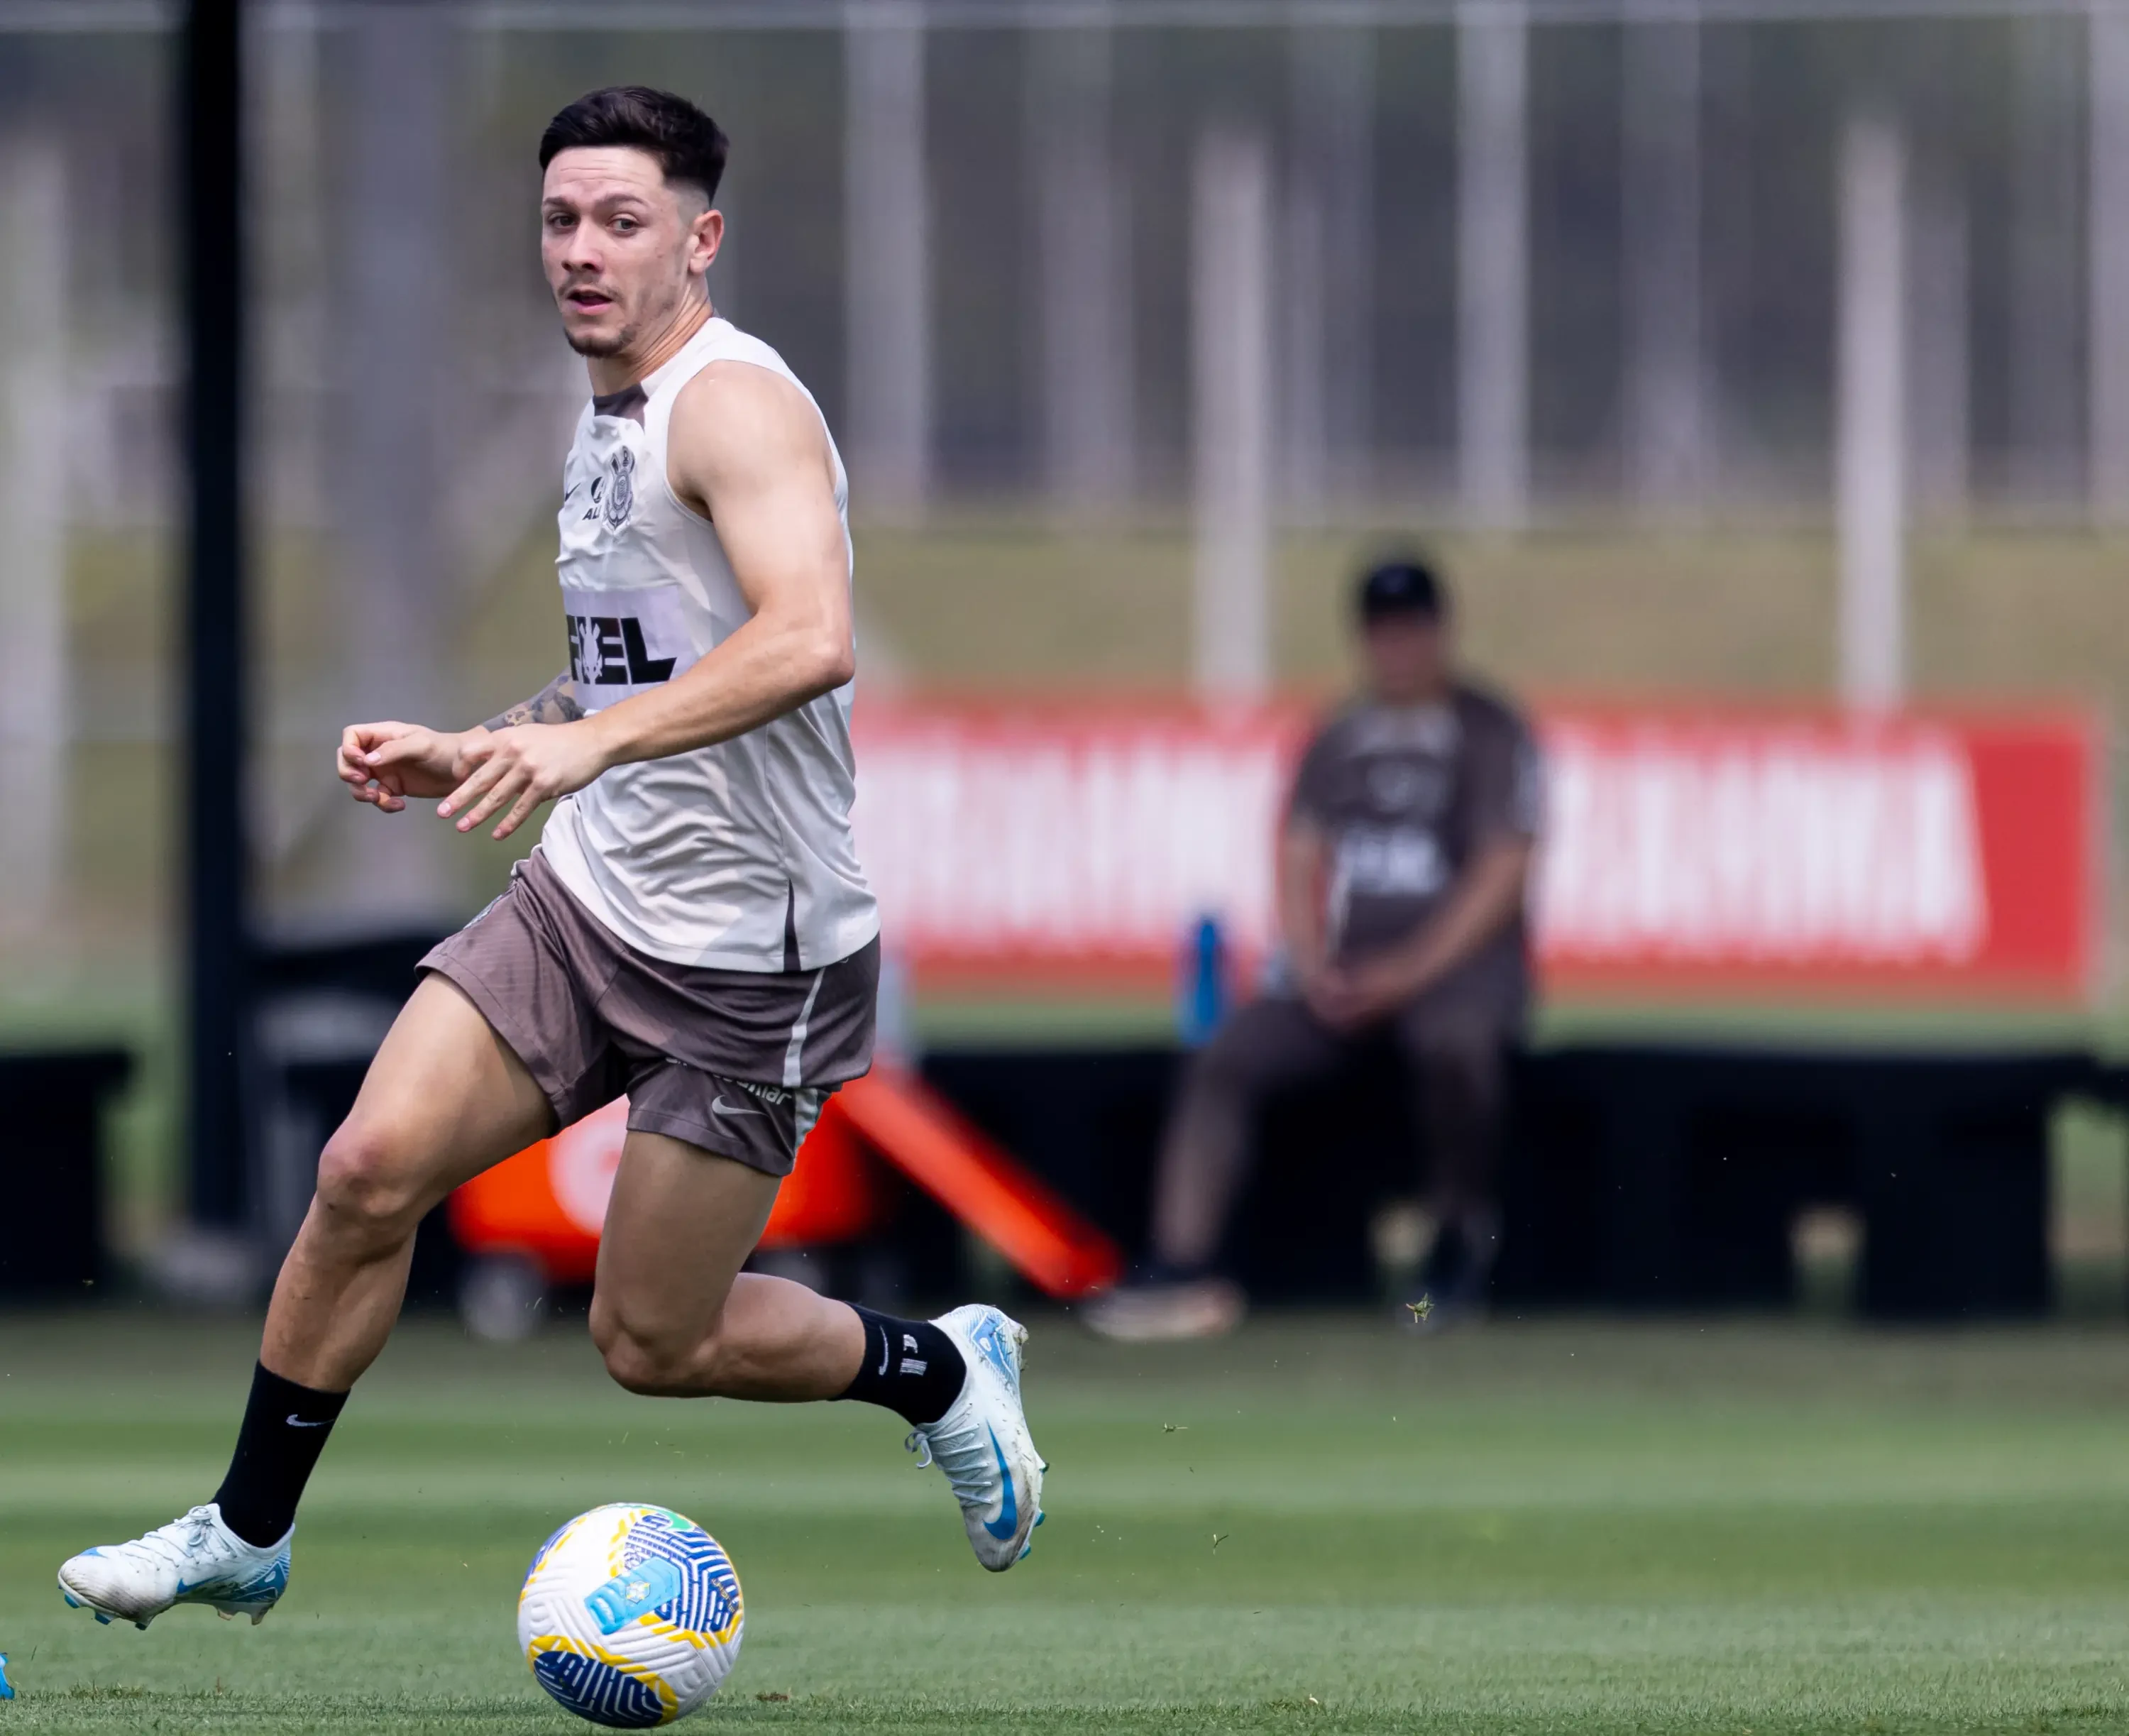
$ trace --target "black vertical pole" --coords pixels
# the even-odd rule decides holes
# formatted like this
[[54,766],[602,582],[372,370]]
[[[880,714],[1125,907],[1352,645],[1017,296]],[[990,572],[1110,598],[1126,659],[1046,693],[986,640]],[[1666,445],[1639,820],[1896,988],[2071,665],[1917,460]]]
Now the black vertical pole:
[[188,362],[183,433],[190,479],[185,597],[186,708],[184,738],[174,782],[185,833],[190,1207],[196,1222],[231,1228],[243,1226],[248,1209],[240,1056],[248,1040],[249,937],[246,920],[245,538],[242,507],[245,264],[242,211],[241,0],[188,0],[181,51],[179,121],[183,179],[183,289]]

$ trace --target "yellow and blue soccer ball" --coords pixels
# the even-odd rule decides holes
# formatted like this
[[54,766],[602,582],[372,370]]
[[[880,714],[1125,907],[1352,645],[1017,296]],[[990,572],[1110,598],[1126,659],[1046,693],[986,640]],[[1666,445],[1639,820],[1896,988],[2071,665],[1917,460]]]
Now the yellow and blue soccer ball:
[[591,1722],[614,1728],[646,1728],[666,1724],[699,1708],[714,1695],[737,1657],[743,1629],[743,1605],[738,1577],[724,1549],[702,1528],[667,1508],[618,1503],[593,1509],[560,1528],[537,1552],[526,1574],[518,1605],[518,1640],[536,1679],[560,1705]]

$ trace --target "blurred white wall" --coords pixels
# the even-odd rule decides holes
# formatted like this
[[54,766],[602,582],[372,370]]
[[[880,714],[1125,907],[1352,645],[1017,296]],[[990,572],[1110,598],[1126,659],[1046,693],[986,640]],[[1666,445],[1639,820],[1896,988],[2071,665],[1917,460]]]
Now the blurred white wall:
[[1463,0],[1457,31],[1458,102],[1457,301],[1458,468],[1461,511],[1467,522],[1484,528],[1512,529],[1525,522],[1529,508],[1530,314],[1527,26],[1520,0]]
[[47,136],[0,134],[0,931],[32,934],[59,915],[67,823],[68,753],[73,718],[66,579],[69,320],[66,174],[61,147]]
[[1623,34],[1622,217],[1627,328],[1622,361],[1626,385],[1625,465],[1627,493],[1636,505],[1657,517],[1673,517],[1697,508],[1705,482],[1707,424],[1702,311],[1700,102],[1700,30],[1698,22],[1639,0],[1630,7]]
[[1060,517],[1110,517],[1129,499],[1134,488],[1136,386],[1130,243],[1130,179],[1118,164],[1112,129],[1115,34],[1106,26],[1032,31],[1027,36],[1028,201],[1033,213],[1043,488]]
[[1289,32],[1290,126],[1277,289],[1283,367],[1280,455],[1284,503],[1289,516],[1303,522],[1320,521],[1334,505],[1365,496],[1368,486],[1372,402],[1375,174],[1375,37],[1367,28],[1297,23]]
[[918,11],[888,0],[851,0],[845,32],[845,282],[848,418],[854,500],[874,516],[905,520],[921,517],[931,488],[932,383],[928,183],[926,128],[926,36]]
[[1255,697],[1268,689],[1271,669],[1269,623],[1270,508],[1273,497],[1272,198],[1268,151],[1260,135],[1222,130],[1207,132],[1199,141],[1193,165],[1193,374],[1196,498],[1193,675],[1199,691],[1212,696]]
[[1896,125],[1883,116],[1863,115],[1850,121],[1842,137],[1836,169],[1841,246],[1837,498],[1840,553],[1839,664],[1841,697],[1851,704],[1866,708],[1894,707],[1905,697],[1907,675],[1905,400],[1907,171],[1905,144]]

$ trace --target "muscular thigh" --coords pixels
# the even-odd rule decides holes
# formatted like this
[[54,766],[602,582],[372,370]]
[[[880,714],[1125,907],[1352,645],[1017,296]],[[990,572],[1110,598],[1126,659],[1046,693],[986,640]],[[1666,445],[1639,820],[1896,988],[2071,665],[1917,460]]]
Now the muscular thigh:
[[1300,1087],[1332,1074],[1349,1053],[1349,1041],[1324,1024],[1298,999],[1274,996],[1257,1000],[1240,1009],[1208,1044],[1202,1064],[1212,1075],[1231,1078],[1255,1095],[1267,1095]]
[[433,973],[425,975],[393,1024],[370,1066],[341,1134],[359,1150],[372,1180],[399,1186],[433,1204],[455,1186],[551,1132],[555,1119],[546,1097],[517,1057],[468,998],[448,980]]
[[668,1136],[640,1130],[629,1133],[610,1200],[598,1259],[594,1316],[625,1323],[631,1336],[650,1341],[697,1342],[715,1328],[735,1279],[762,1233],[779,1190],[780,1177]]
[[1403,1009],[1394,1023],[1394,1036],[1407,1061],[1422,1079],[1469,1093],[1488,1104],[1499,1096],[1511,1049],[1519,1037],[1520,1022],[1511,1013],[1490,1005],[1423,1000]]

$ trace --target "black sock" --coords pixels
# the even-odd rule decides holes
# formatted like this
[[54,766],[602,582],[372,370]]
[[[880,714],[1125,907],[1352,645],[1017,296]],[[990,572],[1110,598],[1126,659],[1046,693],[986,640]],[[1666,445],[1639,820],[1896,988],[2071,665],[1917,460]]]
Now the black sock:
[[901,1319],[851,1304],[867,1333],[865,1353],[855,1378],[840,1398],[879,1405],[895,1411],[913,1425],[937,1422],[959,1395],[966,1376],[966,1363],[953,1341],[938,1327],[928,1322]]
[[216,1498],[225,1525],[246,1543],[262,1548],[279,1542],[293,1524],[298,1503],[348,1395],[316,1390],[274,1374],[261,1364],[255,1368],[251,1391],[231,1466]]

